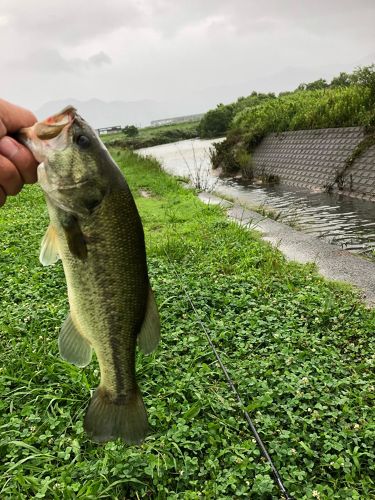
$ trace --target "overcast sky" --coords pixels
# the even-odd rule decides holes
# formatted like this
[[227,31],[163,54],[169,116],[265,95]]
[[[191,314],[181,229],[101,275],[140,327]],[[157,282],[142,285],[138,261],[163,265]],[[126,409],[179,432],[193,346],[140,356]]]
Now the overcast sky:
[[[375,0],[100,0],[0,0],[0,96],[17,103],[35,109],[47,101],[70,97],[84,100],[92,98],[131,101],[145,99],[161,100],[176,99],[189,94],[209,94],[219,101],[224,100],[237,88],[264,90],[280,91],[293,84],[294,80],[307,81],[316,76],[330,77],[337,69],[349,70],[357,65],[375,63]],[[227,96],[225,88],[232,89]]]

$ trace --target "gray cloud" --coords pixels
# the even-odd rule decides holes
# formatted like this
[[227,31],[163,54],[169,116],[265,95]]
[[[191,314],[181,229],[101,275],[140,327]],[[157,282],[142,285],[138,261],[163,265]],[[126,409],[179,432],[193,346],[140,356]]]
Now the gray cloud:
[[111,64],[112,61],[110,57],[105,52],[101,51],[89,57],[87,61],[88,67],[99,67],[107,64]]
[[[258,31],[272,31],[276,28],[283,28],[287,29],[293,26],[307,32],[322,34],[328,29],[332,29],[332,34],[349,30],[355,30],[358,36],[370,36],[374,42],[375,1],[371,0],[358,0],[354,2],[350,0],[316,0],[312,2],[305,0],[267,0],[267,2],[260,2],[256,0],[234,0],[230,2],[226,0],[158,0],[151,2],[145,2],[149,7],[148,13],[152,19],[153,26],[167,36],[173,36],[189,26],[195,25],[211,19],[213,23],[218,19],[222,19],[226,28],[246,36]],[[148,20],[148,16],[144,21]]]
[[[373,28],[375,20],[375,0],[317,0],[313,2],[292,0],[268,0],[262,3],[257,0],[111,0],[103,2],[88,0],[65,0],[59,3],[48,0],[23,1],[3,0],[0,16],[0,59],[2,96],[26,106],[37,107],[47,100],[71,97],[79,99],[134,100],[146,98],[194,104],[194,110],[199,111],[215,102],[225,101],[254,90],[281,91],[318,77],[330,78],[339,71],[351,71],[355,65],[374,62],[375,33]],[[188,96],[209,96],[198,100],[188,101]]]
[[103,51],[95,54],[86,59],[78,58],[64,58],[57,50],[51,49],[41,49],[31,53],[21,59],[12,61],[8,63],[9,67],[16,70],[21,67],[25,70],[29,69],[35,72],[51,73],[55,74],[63,72],[74,73],[95,69],[107,64],[111,64],[111,58],[105,53]]
[[17,32],[28,37],[43,38],[46,45],[53,45],[59,43],[66,45],[73,45],[79,42],[110,33],[115,30],[124,27],[133,27],[139,25],[142,13],[136,0],[111,0],[110,2],[85,0],[64,0],[64,2],[53,2],[49,0],[34,0],[30,2],[18,2],[11,0],[6,0],[1,13],[8,17],[10,26]]

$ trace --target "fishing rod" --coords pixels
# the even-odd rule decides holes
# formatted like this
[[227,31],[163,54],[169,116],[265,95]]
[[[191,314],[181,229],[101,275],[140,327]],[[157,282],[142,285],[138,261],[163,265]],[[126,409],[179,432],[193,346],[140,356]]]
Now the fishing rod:
[[267,461],[270,466],[275,483],[286,500],[293,500],[283,483],[282,479],[268,452],[266,447],[257,431],[257,430],[249,414],[245,408],[244,403],[231,378],[228,371],[223,362],[214,344],[208,331],[200,317],[200,316],[185,286],[177,272],[176,268],[169,256],[166,250],[165,251],[166,257],[193,311],[201,327],[205,334],[209,344],[216,358],[218,363],[224,374],[227,382],[235,396],[240,406],[246,420],[251,430],[263,456]]

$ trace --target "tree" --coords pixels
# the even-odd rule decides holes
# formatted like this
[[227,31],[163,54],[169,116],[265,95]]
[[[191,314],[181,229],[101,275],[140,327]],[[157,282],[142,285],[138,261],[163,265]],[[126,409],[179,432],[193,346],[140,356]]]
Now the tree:
[[330,87],[347,87],[351,85],[352,83],[352,76],[349,74],[345,72],[341,72],[339,75],[333,78],[330,84]]
[[356,68],[352,75],[352,80],[354,84],[366,86],[370,89],[372,99],[375,100],[375,64],[371,64],[373,65]]
[[302,91],[306,90],[307,83],[306,85],[306,83],[302,83],[300,84],[299,84],[296,90],[297,91]]
[[209,111],[204,115],[199,124],[198,128],[198,132],[201,137],[218,137],[225,134],[228,129],[233,116],[233,105],[226,105],[220,104],[214,109]]
[[122,131],[126,136],[130,137],[134,137],[138,135],[139,133],[139,131],[137,127],[133,125],[128,125],[122,129]]
[[326,80],[322,78],[315,81],[308,83],[302,83],[297,87],[296,91],[315,90],[321,90],[326,88],[329,86]]
[[322,78],[315,81],[308,83],[305,88],[307,90],[320,90],[324,89],[328,87],[328,84],[326,80]]

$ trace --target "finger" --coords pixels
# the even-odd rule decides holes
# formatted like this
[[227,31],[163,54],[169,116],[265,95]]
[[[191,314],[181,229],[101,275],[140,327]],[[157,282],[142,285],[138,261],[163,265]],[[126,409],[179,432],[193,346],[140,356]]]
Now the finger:
[[4,191],[1,187],[0,185],[0,207],[3,206],[6,200],[6,195]]
[[7,136],[0,139],[0,155],[2,155],[11,161],[17,168],[21,176],[24,183],[33,183],[37,181],[37,166],[38,164],[29,149],[24,146],[12,138]]
[[9,160],[5,157],[0,155],[0,185],[2,189],[6,195],[16,195],[22,189],[23,183],[22,179],[18,170],[14,164]]
[[0,138],[6,134],[6,131],[12,133],[18,130],[23,127],[28,127],[32,125],[37,121],[35,115],[30,111],[19,106],[14,105],[4,100],[0,99]]

